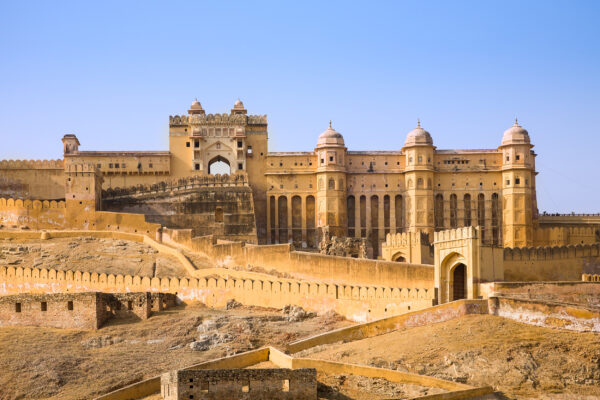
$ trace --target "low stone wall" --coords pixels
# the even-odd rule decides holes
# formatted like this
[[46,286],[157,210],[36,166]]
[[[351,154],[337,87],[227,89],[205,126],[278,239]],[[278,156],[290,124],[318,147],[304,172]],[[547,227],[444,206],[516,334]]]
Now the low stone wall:
[[209,400],[233,399],[246,400],[313,400],[317,398],[317,390],[316,369],[306,368],[292,370],[280,368],[276,369],[269,369],[229,369],[183,370],[173,371],[163,374],[161,378],[161,393],[164,400],[204,399]]
[[583,332],[600,332],[600,310],[586,309],[566,304],[526,300],[511,298],[495,297],[497,298],[490,298],[490,313],[517,321],[537,326]]
[[407,313],[335,330],[295,342],[291,343],[287,346],[287,352],[292,354],[319,345],[334,343],[340,341],[352,341],[380,335],[404,328],[422,326],[455,319],[468,314],[488,314],[488,300],[461,300],[453,302],[447,303],[422,310]]
[[94,292],[90,293],[31,294],[19,294],[8,296],[0,296],[0,326],[36,326],[58,328],[85,329],[98,329],[109,316],[106,312],[106,305],[100,293]]
[[485,298],[492,297],[505,297],[516,298],[524,300],[548,301],[552,302],[576,304],[585,307],[600,307],[600,283],[596,282],[572,282],[495,282],[480,284],[480,292]]
[[98,329],[108,320],[112,318],[129,318],[146,319],[151,316],[150,293],[112,293],[84,292],[82,293],[23,293],[6,296],[0,296],[0,326],[36,326],[58,328],[85,329]]

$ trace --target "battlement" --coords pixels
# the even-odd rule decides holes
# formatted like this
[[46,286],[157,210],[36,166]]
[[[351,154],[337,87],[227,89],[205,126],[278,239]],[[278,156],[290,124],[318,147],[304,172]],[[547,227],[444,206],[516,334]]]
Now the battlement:
[[91,163],[67,163],[64,167],[66,174],[74,174],[87,173],[100,174],[100,173],[95,165]]
[[0,198],[0,209],[65,209],[65,201],[45,200],[32,200],[28,199],[22,200],[23,199],[5,198]]
[[600,282],[600,274],[582,274],[582,281],[585,282]]
[[107,199],[110,198],[143,194],[181,191],[199,188],[218,187],[248,187],[248,174],[242,172],[231,175],[211,175],[193,176],[182,178],[175,180],[163,181],[149,185],[138,185],[125,188],[110,188],[102,192],[102,197]]
[[350,285],[281,278],[218,268],[196,271],[197,277],[189,278],[140,276],[39,268],[0,266],[0,295],[18,294],[26,292],[45,293],[65,291],[74,292],[98,291],[108,293],[149,292],[175,293],[181,300],[200,301],[211,307],[224,307],[229,299],[235,299],[247,305],[281,308],[289,304],[296,304],[313,311],[319,312],[334,311],[356,321],[364,321],[389,315],[410,309],[418,309],[431,306],[435,295],[434,290],[425,288],[401,288],[363,285]]
[[434,232],[434,243],[457,240],[466,239],[477,239],[479,236],[479,227],[467,226],[469,227],[465,227]]
[[386,239],[385,245],[394,247],[397,246],[402,246],[406,245],[415,244],[430,245],[429,241],[429,237],[428,233],[424,232],[405,232],[403,233],[387,234]]
[[55,160],[0,160],[0,169],[64,169],[64,161],[61,159],[57,159]]
[[224,113],[222,114],[217,113],[215,114],[180,115],[169,116],[169,125],[172,126],[202,125],[267,125],[267,115],[255,115],[233,114]]
[[547,246],[512,248],[508,247],[504,248],[504,261],[522,261],[545,260],[552,260],[589,257],[596,257],[600,256],[600,243],[593,244],[558,246],[551,247]]

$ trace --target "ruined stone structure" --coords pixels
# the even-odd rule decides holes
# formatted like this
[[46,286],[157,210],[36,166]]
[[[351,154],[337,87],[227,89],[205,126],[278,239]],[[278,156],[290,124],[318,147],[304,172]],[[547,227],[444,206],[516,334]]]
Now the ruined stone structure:
[[280,369],[230,369],[208,370],[181,370],[168,372],[161,376],[161,393],[164,400],[185,400],[190,399],[213,400],[231,399],[250,400],[315,400],[317,396],[316,368]]
[[151,314],[151,293],[114,293],[84,292],[82,293],[45,293],[41,294],[29,293],[23,293],[14,295],[0,296],[0,326],[10,326],[14,325],[27,326],[38,326],[58,328],[87,329],[99,329],[109,318],[128,318],[147,319]]

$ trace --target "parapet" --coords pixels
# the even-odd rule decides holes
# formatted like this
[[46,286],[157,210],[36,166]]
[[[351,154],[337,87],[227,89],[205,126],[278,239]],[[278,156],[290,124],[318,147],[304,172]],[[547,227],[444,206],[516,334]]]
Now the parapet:
[[477,239],[479,236],[479,227],[467,226],[469,227],[465,227],[434,232],[434,243],[456,240],[467,239]]
[[0,198],[0,209],[63,209],[65,208],[65,201],[45,200],[15,199],[11,198]]
[[313,400],[317,398],[317,388],[316,369],[312,368],[290,369],[278,368],[280,369],[198,369],[178,370],[165,373],[161,377],[161,393],[164,400],[203,399],[224,399],[283,400]]
[[600,243],[593,244],[558,246],[552,247],[548,246],[512,248],[508,247],[504,248],[504,261],[519,261],[542,260],[565,259],[573,258],[594,257],[600,256]]
[[406,232],[402,233],[388,234],[386,237],[386,241],[385,245],[394,247],[415,244],[429,245],[429,236],[427,232]]
[[190,124],[199,125],[267,125],[267,115],[226,114],[226,113],[221,114],[217,113],[215,114],[197,114],[188,116],[186,115],[179,115],[169,116],[169,126],[186,126]]
[[62,159],[57,159],[55,160],[0,160],[0,169],[64,169],[64,163]]
[[65,169],[65,173],[70,174],[87,173],[100,174],[100,173],[95,165],[91,163],[67,163],[64,168]]
[[181,178],[176,180],[164,181],[149,185],[138,185],[125,188],[110,188],[102,192],[102,197],[107,199],[111,198],[141,194],[146,194],[170,192],[175,192],[189,189],[215,187],[249,187],[248,180],[248,176],[245,172],[241,172],[230,175],[203,175]]

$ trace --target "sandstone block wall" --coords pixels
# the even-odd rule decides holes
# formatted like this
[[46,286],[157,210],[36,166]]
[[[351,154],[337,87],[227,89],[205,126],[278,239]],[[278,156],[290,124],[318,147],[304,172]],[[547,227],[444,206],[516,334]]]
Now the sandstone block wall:
[[[183,301],[200,301],[210,307],[224,307],[229,299],[234,299],[246,305],[280,308],[290,304],[298,305],[310,311],[321,312],[334,311],[354,321],[367,321],[407,311],[430,307],[434,302],[434,291],[427,289],[356,285],[347,285],[279,278],[233,270],[215,269],[206,270],[209,275],[205,277],[193,278],[155,278],[126,275],[101,274],[77,271],[58,271],[51,269],[14,267],[0,267],[0,295],[28,292],[38,293],[96,291],[111,293],[142,292],[160,292],[174,294]],[[217,273],[226,275],[226,277],[214,277]]]
[[591,274],[600,272],[600,243],[593,244],[544,247],[504,248],[504,280],[509,281],[580,281],[583,273]]
[[107,321],[112,318],[127,318],[148,319],[151,314],[151,293],[103,293],[92,291],[73,293],[22,293],[14,295],[0,296],[0,326],[39,326],[57,328],[86,329],[98,329]]
[[103,210],[124,213],[143,214],[149,222],[156,223],[173,228],[191,228],[195,236],[212,234],[224,238],[233,238],[257,243],[252,189],[247,184],[247,176],[239,174],[231,176],[203,177],[198,176],[185,178],[170,182],[161,182],[151,185],[110,189],[103,192]]
[[22,294],[0,297],[0,326],[38,326],[58,328],[89,329],[98,329],[108,317],[102,311],[106,306],[100,293],[92,292],[86,293],[35,294]]
[[499,297],[494,297],[489,299],[489,304],[490,314],[493,314],[525,323],[538,326],[584,332],[600,332],[600,311],[597,309],[587,309],[580,307],[559,303]]
[[37,200],[42,199],[62,200],[65,196],[63,160],[58,159],[56,160],[0,160],[0,197]]
[[600,307],[600,282],[493,282],[491,283],[481,284],[482,288],[481,292],[484,297],[493,297],[498,296],[524,300],[546,301],[580,305],[584,307]]
[[211,370],[188,370],[172,371],[161,376],[161,394],[165,400],[203,399],[208,400],[236,399],[245,400],[315,400],[317,396],[317,389],[316,370],[311,368],[293,370],[289,369],[233,369]]
[[129,318],[134,317],[143,320],[151,317],[152,307],[151,293],[147,292],[142,293],[119,293],[103,294],[103,299],[110,311],[110,315],[119,318]]

